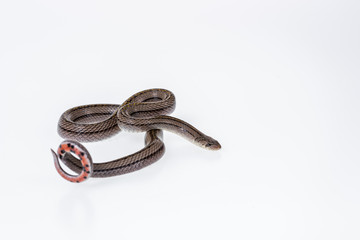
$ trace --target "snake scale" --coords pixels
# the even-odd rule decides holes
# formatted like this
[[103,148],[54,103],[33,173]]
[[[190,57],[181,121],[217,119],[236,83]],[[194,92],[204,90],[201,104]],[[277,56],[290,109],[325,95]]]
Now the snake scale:
[[[58,123],[58,132],[60,136],[66,140],[61,143],[56,153],[55,151],[51,150],[54,160],[55,168],[62,177],[72,182],[81,182],[91,177],[107,177],[119,175],[135,171],[147,166],[161,158],[166,150],[162,140],[163,136],[163,130],[173,132],[200,146],[210,150],[217,150],[222,147],[216,140],[206,135],[188,123],[174,117],[168,116],[175,110],[175,97],[173,93],[164,89],[149,89],[137,93],[130,97],[122,105],[114,104],[96,104],[79,106],[69,109],[62,114]],[[101,163],[93,163],[90,154],[80,142],[91,142],[103,140],[117,134],[121,129],[129,131],[146,132],[144,148],[132,154],[112,161]],[[68,173],[60,166],[59,159],[70,169],[78,175],[73,175]]]

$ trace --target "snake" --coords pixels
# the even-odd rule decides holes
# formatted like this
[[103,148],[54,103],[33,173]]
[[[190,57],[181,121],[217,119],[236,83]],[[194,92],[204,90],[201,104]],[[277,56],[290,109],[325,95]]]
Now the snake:
[[[172,132],[179,135],[193,143],[208,150],[217,150],[221,149],[220,143],[216,140],[202,132],[190,124],[182,120],[168,115],[174,111],[176,103],[174,94],[169,90],[157,88],[153,88],[138,92],[130,97],[123,104],[92,104],[79,106],[71,108],[64,112],[61,116],[58,123],[58,134],[65,139],[59,146],[56,152],[51,149],[56,170],[65,179],[71,182],[81,182],[91,177],[100,178],[115,176],[135,171],[143,168],[157,161],[164,155],[165,147],[163,140],[163,130]],[[98,163],[93,163],[91,156],[85,147],[80,143],[101,141],[117,134],[122,130],[133,132],[146,132],[145,137],[145,144],[144,148],[132,154],[108,162]],[[78,175],[68,174],[60,165],[59,159],[71,170]]]

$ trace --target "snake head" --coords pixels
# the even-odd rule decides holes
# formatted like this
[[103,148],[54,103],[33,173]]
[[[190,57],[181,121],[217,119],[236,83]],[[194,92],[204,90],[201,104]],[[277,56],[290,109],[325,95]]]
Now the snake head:
[[217,150],[221,149],[221,147],[220,143],[216,140],[208,136],[202,136],[195,139],[195,143],[196,143],[202,147],[209,150]]

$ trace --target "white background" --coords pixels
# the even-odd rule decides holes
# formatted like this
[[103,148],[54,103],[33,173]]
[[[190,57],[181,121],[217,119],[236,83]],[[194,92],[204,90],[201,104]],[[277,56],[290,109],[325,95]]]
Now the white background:
[[[0,228],[0,239],[315,239],[360,239],[360,126],[360,69],[360,1],[307,0],[289,1],[244,0],[180,1],[5,1],[0,1],[0,79],[1,83]],[[166,88],[174,92],[177,99],[177,108],[173,115],[189,122],[220,142],[224,148],[217,152],[206,151],[171,133],[165,133],[166,152],[163,158],[151,166],[134,173],[106,179],[92,179],[80,184],[72,184],[61,178],[54,169],[50,148],[56,148],[62,140],[56,133],[57,121],[63,111],[74,106],[93,103],[120,103],[135,92],[154,87]],[[103,142],[85,144],[96,162],[107,161],[132,153],[142,148],[144,133],[123,133]]]

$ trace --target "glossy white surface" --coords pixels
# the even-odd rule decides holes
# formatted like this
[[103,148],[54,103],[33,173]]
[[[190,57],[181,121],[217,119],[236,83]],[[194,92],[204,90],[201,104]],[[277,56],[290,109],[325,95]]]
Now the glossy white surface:
[[[1,83],[0,186],[0,239],[261,239],[360,239],[360,210],[360,98],[360,25],[360,1],[283,1],[231,1],[227,0],[201,1],[4,1],[0,2],[0,79]],[[56,133],[57,121],[63,111],[77,105],[96,103],[120,103],[135,92],[152,87],[166,88],[174,92],[177,99],[177,107],[173,115],[189,122],[220,142],[224,148],[218,152],[206,151],[171,133],[163,133],[167,151],[160,161],[138,172],[106,179],[92,179],[80,184],[69,183],[60,177],[54,168],[50,148],[56,149],[62,140]],[[142,148],[144,134],[123,132],[108,141],[84,144],[96,162],[111,160]]]

